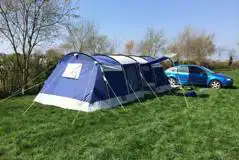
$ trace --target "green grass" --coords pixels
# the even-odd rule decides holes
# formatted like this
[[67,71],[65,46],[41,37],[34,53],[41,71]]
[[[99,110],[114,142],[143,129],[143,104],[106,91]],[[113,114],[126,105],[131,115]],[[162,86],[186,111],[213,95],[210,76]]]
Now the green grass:
[[[205,90],[209,95],[209,97],[187,98],[189,106],[186,105],[184,96],[162,95],[157,99],[146,100],[143,104],[135,103],[127,106],[125,111],[121,108],[97,111],[92,113],[85,113],[81,112],[74,125],[71,124],[77,112],[53,107],[45,107],[39,104],[34,105],[25,115],[22,114],[31,103],[34,97],[30,96],[14,98],[0,104],[0,159],[31,159],[52,159],[54,160],[61,159],[147,159],[153,160],[164,159],[211,159],[215,160],[224,159],[228,160],[239,159],[239,89],[232,89],[210,90]],[[239,86],[239,70],[226,73],[232,75],[236,81],[236,85]]]

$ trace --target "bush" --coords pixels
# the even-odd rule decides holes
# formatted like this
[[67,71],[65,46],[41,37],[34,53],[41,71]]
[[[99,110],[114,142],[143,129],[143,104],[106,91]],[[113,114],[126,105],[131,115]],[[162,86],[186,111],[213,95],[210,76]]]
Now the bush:
[[[1,60],[0,69],[0,98],[2,98],[6,97],[10,95],[21,88],[21,84],[22,84],[21,80],[22,74],[17,65],[16,61],[16,57],[13,53],[13,55],[3,56],[5,57],[0,57],[2,61]],[[31,58],[29,71],[28,84],[26,87],[26,89],[40,83],[45,81],[51,73],[52,71],[55,67],[58,61],[62,56],[63,55],[57,54],[50,54],[42,55],[38,54],[40,55],[32,55]],[[40,90],[42,86],[43,85],[40,85],[26,91],[25,94],[37,94]]]
[[231,70],[238,69],[239,67],[239,61],[232,63],[231,67],[230,65],[229,67],[228,62],[220,62],[214,61],[210,63],[210,64],[212,68],[212,69],[217,70]]

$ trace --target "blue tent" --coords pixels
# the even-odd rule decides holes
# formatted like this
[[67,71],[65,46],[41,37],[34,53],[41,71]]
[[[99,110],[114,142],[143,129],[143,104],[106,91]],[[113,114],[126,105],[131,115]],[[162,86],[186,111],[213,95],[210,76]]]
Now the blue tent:
[[120,55],[108,55],[98,54],[91,56],[82,53],[74,52],[66,55],[60,60],[52,73],[45,82],[43,87],[40,92],[36,97],[34,101],[47,105],[51,105],[63,108],[82,111],[89,112],[104,108],[110,108],[130,102],[131,102],[143,97],[149,90],[146,85],[151,85],[156,92],[162,92],[170,89],[170,86],[165,76],[162,66],[160,64],[160,59],[151,58],[145,59],[141,57]]
[[101,55],[89,56],[85,54],[76,52],[65,55],[60,61],[50,76],[49,76],[40,92],[36,97],[34,101],[44,104],[56,106],[63,108],[88,112],[103,108],[109,108],[133,101],[144,96],[144,92],[142,90],[142,85],[137,66],[139,63],[128,57],[120,55],[110,55],[112,56]]

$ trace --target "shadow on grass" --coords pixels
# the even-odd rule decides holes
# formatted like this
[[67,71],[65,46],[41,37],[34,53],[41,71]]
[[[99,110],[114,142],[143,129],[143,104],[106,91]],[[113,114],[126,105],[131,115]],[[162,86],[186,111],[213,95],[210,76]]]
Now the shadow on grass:
[[[168,93],[160,93],[155,95],[157,95],[157,97],[156,96],[152,94],[153,95],[149,94],[147,94],[143,97],[145,98],[139,98],[139,100],[137,99],[133,101],[131,101],[122,105],[126,106],[131,105],[137,103],[135,102],[139,102],[140,99],[140,102],[144,103],[145,102],[149,100],[155,99],[155,98],[161,97],[167,94]],[[116,106],[115,108],[117,108]]]
[[[192,96],[185,94],[179,92],[179,90],[171,90],[173,91],[168,91],[160,93],[155,94],[157,95],[151,94],[147,94],[143,97],[145,98],[141,98],[137,97],[136,100],[126,103],[123,104],[124,107],[130,107],[128,106],[132,107],[132,105],[134,105],[138,102],[143,103],[149,100],[156,99],[154,98],[159,98],[165,96],[175,96],[182,97],[187,96],[185,97],[200,98],[208,98],[209,96],[209,94],[196,94],[196,96]],[[193,91],[195,91],[191,88],[188,88],[187,90],[188,92]],[[110,109],[116,109],[120,107],[114,107]],[[137,99],[139,98],[139,100]],[[139,105],[141,105],[140,103]]]
[[211,95],[207,94],[200,93],[202,94],[197,94],[194,90],[190,89],[188,89],[186,93],[183,93],[179,91],[169,92],[164,93],[163,95],[174,96],[184,97],[184,96],[188,97],[199,98],[207,98]]
[[[200,98],[204,99],[209,98],[209,94],[199,94],[197,95],[196,93],[196,96],[192,96],[186,95],[182,93],[174,92],[166,92],[162,93],[158,93],[157,95],[157,99],[159,96],[159,98],[165,96],[174,96],[185,97],[183,96],[195,98]],[[149,100],[155,99],[156,97],[155,95],[147,94],[144,98],[140,98],[140,101],[141,102],[143,103]],[[134,102],[139,102],[138,100],[133,101],[125,104],[123,105],[126,106],[131,105],[136,103]]]

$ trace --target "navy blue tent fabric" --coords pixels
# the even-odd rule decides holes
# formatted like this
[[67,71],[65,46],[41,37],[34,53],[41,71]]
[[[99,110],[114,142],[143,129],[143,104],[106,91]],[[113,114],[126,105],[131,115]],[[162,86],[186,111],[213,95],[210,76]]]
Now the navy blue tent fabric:
[[143,81],[142,79],[142,84],[144,89],[150,90],[151,89],[147,86],[151,83],[154,83],[154,79],[153,70],[150,64],[141,64],[140,67],[140,71],[141,71],[143,78],[142,76]]
[[[123,72],[115,71],[117,72],[113,71],[109,71],[111,72],[105,72],[105,75],[108,81],[110,86],[107,87],[109,87],[110,97],[112,98],[116,96],[114,94],[116,94],[118,96],[123,96],[128,94],[128,92],[126,82],[124,77],[124,73]],[[114,90],[114,93],[113,92]]]
[[151,68],[150,64],[142,64],[140,68],[141,68],[141,71],[143,75],[147,81],[147,82],[152,83],[153,81],[152,66]]
[[153,69],[155,74],[156,82],[156,86],[159,87],[157,86],[168,85],[169,83],[169,82],[166,75],[165,75],[164,71],[162,67],[158,67]]
[[109,92],[105,82],[103,78],[103,75],[101,71],[100,67],[97,67],[96,78],[94,84],[93,94],[92,92],[90,103],[95,103],[93,102],[104,100],[110,98]]
[[130,92],[132,93],[136,91],[139,91],[141,88],[140,78],[139,71],[137,68],[137,65],[135,64],[127,64],[129,65],[124,65],[124,68],[126,75],[129,87]]

